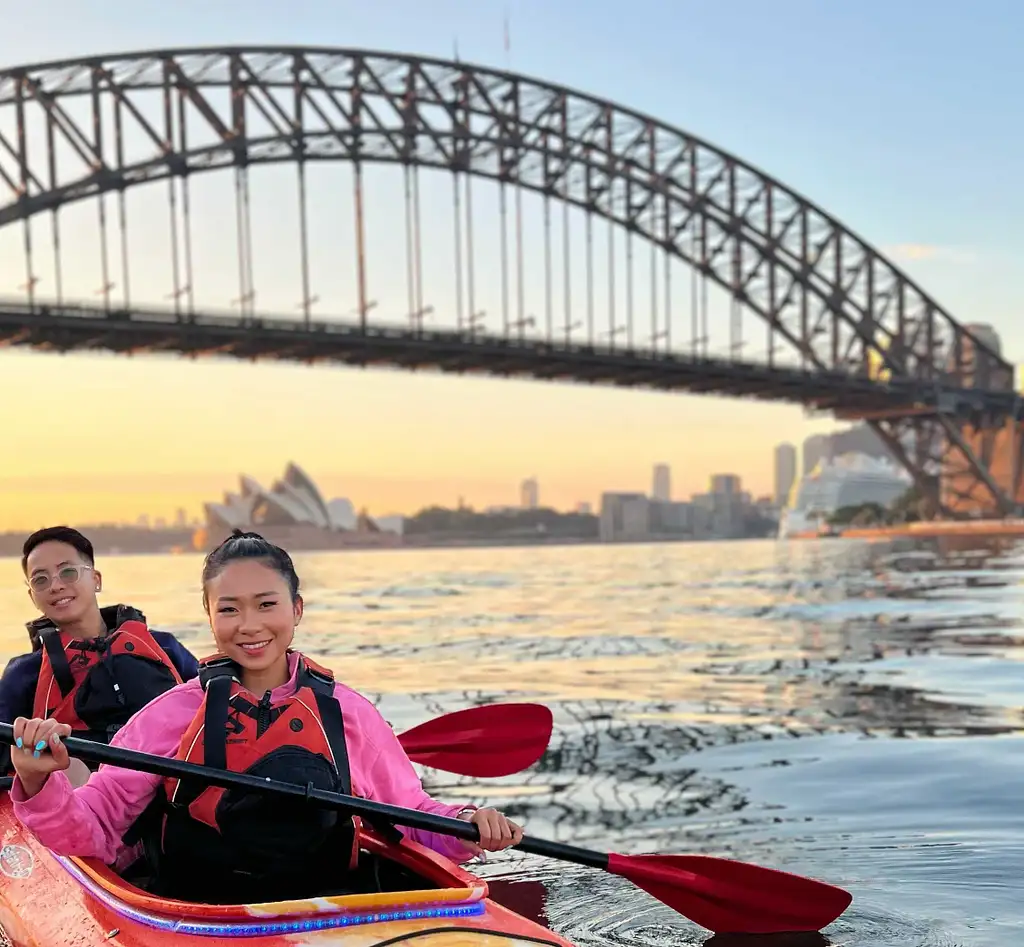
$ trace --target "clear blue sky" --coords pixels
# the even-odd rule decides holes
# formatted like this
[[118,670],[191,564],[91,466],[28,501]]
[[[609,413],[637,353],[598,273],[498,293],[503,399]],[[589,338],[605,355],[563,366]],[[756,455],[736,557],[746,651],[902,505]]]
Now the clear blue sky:
[[101,51],[178,45],[259,42],[351,45],[449,56],[456,36],[462,58],[489,64],[504,64],[503,14],[509,12],[513,68],[567,84],[649,112],[733,150],[803,191],[879,244],[920,243],[968,247],[1004,260],[1019,247],[1024,188],[1020,184],[1020,97],[1024,89],[1024,5],[1008,0],[843,3],[830,0],[705,0],[636,0],[626,3],[597,0],[509,0],[385,0],[372,3],[329,0],[178,0],[174,3],[113,0],[88,5],[74,0],[35,0],[6,9],[0,43],[0,61],[11,64]]
[[[251,43],[338,45],[451,56],[456,41],[463,60],[500,66],[568,85],[646,112],[733,151],[808,196],[878,247],[927,246],[931,253],[899,262],[958,319],[993,323],[1011,360],[1024,361],[1024,292],[1020,280],[1024,186],[1021,181],[1024,4],[1010,0],[878,0],[856,3],[833,0],[634,0],[517,0],[383,0],[355,3],[344,0],[178,0],[170,4],[151,0],[33,0],[7,7],[0,36],[0,62],[11,65],[88,54],[160,47]],[[764,431],[769,417],[753,406],[707,400],[686,400],[708,425],[728,416],[759,430],[766,465],[772,440],[806,434],[798,411],[778,415],[778,430]],[[643,481],[657,450],[636,460]],[[511,49],[506,59],[503,22],[508,12]]]

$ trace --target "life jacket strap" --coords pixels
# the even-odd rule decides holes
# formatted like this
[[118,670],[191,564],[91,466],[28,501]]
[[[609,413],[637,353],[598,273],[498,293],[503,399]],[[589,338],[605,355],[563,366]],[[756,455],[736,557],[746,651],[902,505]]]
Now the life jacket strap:
[[241,684],[240,675],[240,670],[237,664],[228,657],[224,656],[217,656],[205,660],[200,663],[198,675],[201,687],[205,691],[212,680],[223,677]]
[[61,692],[62,697],[65,698],[74,690],[75,682],[59,632],[56,628],[51,627],[40,632],[40,638],[50,665],[53,676]]
[[[204,749],[204,765],[223,770],[227,768],[226,735],[227,722],[230,709],[230,694],[235,681],[231,673],[214,675],[207,681],[202,740]],[[184,779],[179,782],[172,805],[186,809],[207,789],[206,784],[191,780]]]

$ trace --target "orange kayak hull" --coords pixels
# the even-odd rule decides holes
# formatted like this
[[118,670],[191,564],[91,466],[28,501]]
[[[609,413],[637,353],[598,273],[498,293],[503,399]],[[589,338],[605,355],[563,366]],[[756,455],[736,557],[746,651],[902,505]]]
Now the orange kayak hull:
[[409,841],[390,848],[371,835],[363,847],[402,863],[425,882],[419,890],[314,898],[264,904],[230,905],[196,904],[155,897],[127,883],[97,860],[59,857],[43,847],[17,820],[6,792],[0,795],[0,947],[94,947],[228,947],[374,947],[399,940],[411,947],[497,947],[573,946],[541,925],[515,913],[490,898],[487,883],[429,849]]

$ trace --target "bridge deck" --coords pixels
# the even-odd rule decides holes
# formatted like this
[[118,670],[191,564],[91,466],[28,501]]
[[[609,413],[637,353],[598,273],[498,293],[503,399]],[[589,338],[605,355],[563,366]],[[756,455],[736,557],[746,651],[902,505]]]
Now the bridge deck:
[[257,318],[204,313],[188,314],[156,309],[111,309],[74,305],[35,304],[0,300],[0,344],[53,352],[98,351],[231,357],[239,359],[341,364],[360,367],[381,366],[608,385],[673,392],[706,393],[786,402],[842,413],[844,417],[869,416],[883,412],[927,412],[941,405],[944,412],[959,413],[993,408],[993,397],[1005,395],[1006,404],[995,406],[1009,413],[1020,412],[1016,394],[929,385],[905,378],[883,383],[860,375],[663,352],[642,351],[490,334],[337,321],[306,322],[284,318]]

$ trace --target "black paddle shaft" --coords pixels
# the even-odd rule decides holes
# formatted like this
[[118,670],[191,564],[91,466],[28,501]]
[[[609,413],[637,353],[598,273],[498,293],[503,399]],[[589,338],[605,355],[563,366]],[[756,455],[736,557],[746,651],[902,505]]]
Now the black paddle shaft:
[[[479,828],[470,822],[315,788],[258,777],[243,773],[235,773],[181,760],[169,759],[127,749],[70,737],[63,741],[70,755],[85,760],[166,777],[198,781],[223,788],[244,790],[291,797],[326,808],[341,810],[396,824],[452,836],[472,842],[479,842]],[[525,835],[516,848],[525,852],[604,870],[608,867],[608,854]],[[0,741],[14,744],[12,724],[0,723]]]

